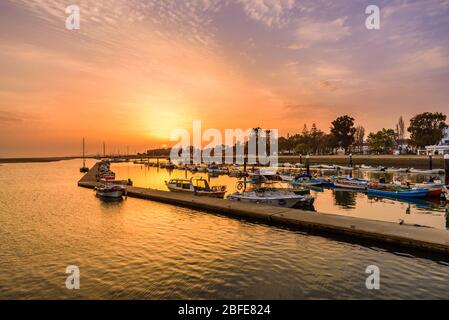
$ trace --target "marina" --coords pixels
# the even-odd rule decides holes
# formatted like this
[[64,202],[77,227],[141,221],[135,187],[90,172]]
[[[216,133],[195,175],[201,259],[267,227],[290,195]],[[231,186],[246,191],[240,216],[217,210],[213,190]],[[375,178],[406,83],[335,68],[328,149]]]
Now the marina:
[[[413,223],[407,218],[399,218],[396,223],[376,221],[380,219],[365,219],[321,213],[314,210],[307,211],[287,208],[294,206],[292,199],[297,199],[295,205],[301,196],[294,196],[294,192],[286,195],[281,205],[274,199],[272,194],[268,194],[264,200],[258,200],[256,193],[248,194],[248,201],[241,201],[238,195],[243,193],[232,193],[227,200],[213,199],[195,196],[193,191],[189,194],[182,194],[159,190],[154,186],[149,188],[139,187],[141,180],[128,172],[128,177],[122,177],[133,181],[134,187],[127,187],[127,196],[146,199],[193,208],[213,211],[239,217],[256,219],[268,223],[279,224],[287,226],[316,230],[329,233],[346,235],[352,238],[368,239],[381,243],[393,244],[398,246],[421,250],[428,253],[432,252],[449,253],[449,233],[445,230],[447,225],[447,209],[444,198],[439,198],[434,202],[435,210],[441,218],[442,224],[439,228],[435,228],[427,222],[423,224]],[[431,201],[413,202],[416,198],[426,198],[428,189],[390,192],[382,190],[368,189],[369,180],[358,178],[347,178],[348,184],[358,186],[354,188],[337,184],[336,190],[345,187],[340,192],[351,194],[352,188],[356,191],[363,187],[363,191],[368,191],[367,196],[381,197],[381,199],[393,199],[414,198],[411,202],[407,202],[409,206],[406,210],[406,214],[410,215],[411,205],[417,208],[426,203],[432,208]],[[147,166],[137,166],[133,164],[123,164],[118,167],[120,172],[137,168],[144,170],[144,176],[148,173],[152,179],[160,180],[159,172],[165,172],[170,176],[176,171],[187,178],[188,171],[185,167],[181,170]],[[97,184],[95,173],[101,164],[97,163],[77,184],[82,187],[95,188]],[[272,170],[265,170],[265,174],[273,175]],[[261,168],[258,172],[258,177],[264,172]],[[286,207],[276,209],[278,205]],[[318,199],[320,191],[316,192]],[[238,179],[233,181],[238,184]],[[264,203],[269,205],[263,207]]]

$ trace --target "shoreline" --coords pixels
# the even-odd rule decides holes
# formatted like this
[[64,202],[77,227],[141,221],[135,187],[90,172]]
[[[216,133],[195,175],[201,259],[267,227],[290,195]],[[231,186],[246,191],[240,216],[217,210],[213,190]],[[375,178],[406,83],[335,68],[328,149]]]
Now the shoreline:
[[43,157],[41,158],[0,158],[0,163],[41,163],[54,162],[66,160],[71,160],[81,158],[79,157]]
[[[393,167],[397,167],[421,169],[429,169],[429,157],[424,155],[403,155],[399,156],[389,155],[355,155],[352,157],[353,165],[363,165]],[[68,160],[81,159],[81,156],[69,156],[65,157],[39,157],[35,158],[31,157],[25,158],[0,158],[0,163],[39,163],[54,162]],[[349,165],[349,155],[321,155],[319,156],[310,156],[309,161],[311,165],[318,164],[322,164]],[[297,155],[281,155],[278,159],[279,164],[287,162],[294,164],[300,162],[301,157]],[[443,156],[433,156],[433,169],[440,169],[444,167],[444,161]],[[130,156],[126,157],[123,157],[131,160],[136,159],[148,158],[143,156]],[[149,156],[148,159],[154,159],[159,158],[163,159],[167,157],[161,157]],[[95,159],[95,156],[87,156],[86,159]],[[305,163],[306,157],[302,155],[302,163]]]

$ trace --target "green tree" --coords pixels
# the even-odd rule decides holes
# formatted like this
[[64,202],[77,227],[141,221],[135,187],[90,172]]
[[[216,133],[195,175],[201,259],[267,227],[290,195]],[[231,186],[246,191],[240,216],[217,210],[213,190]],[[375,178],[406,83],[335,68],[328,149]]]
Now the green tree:
[[379,153],[387,153],[394,147],[397,135],[393,129],[386,129],[384,128],[376,133],[370,133],[368,136],[367,141],[369,145],[370,150]]
[[422,148],[429,145],[434,145],[441,141],[444,137],[444,131],[449,126],[445,123],[446,119],[446,115],[442,113],[437,112],[433,113],[429,112],[424,112],[413,117],[410,121],[410,125],[408,129],[410,133],[411,144],[416,147]]
[[321,148],[320,148],[322,141],[322,137],[324,136],[324,132],[323,132],[319,129],[317,127],[315,123],[314,122],[310,131],[309,132],[309,136],[308,134],[309,139],[308,143],[310,147],[310,149],[313,154],[317,154],[319,153]]
[[332,126],[330,130],[332,135],[333,135],[338,146],[342,147],[346,152],[351,145],[352,145],[354,141],[354,137],[356,130],[354,127],[354,118],[347,115],[339,117],[332,122]]

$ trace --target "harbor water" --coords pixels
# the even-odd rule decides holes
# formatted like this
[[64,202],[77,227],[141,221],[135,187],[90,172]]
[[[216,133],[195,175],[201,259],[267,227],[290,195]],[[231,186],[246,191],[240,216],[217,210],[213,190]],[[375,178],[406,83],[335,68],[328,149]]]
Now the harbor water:
[[[218,299],[344,299],[363,298],[390,299],[409,298],[414,299],[449,298],[449,264],[440,257],[433,259],[424,258],[408,253],[352,242],[347,239],[330,238],[189,209],[143,200],[129,198],[121,202],[107,203],[96,198],[92,190],[77,187],[80,161],[73,160],[49,163],[5,164],[0,169],[0,299],[18,298],[23,299]],[[316,198],[315,211],[397,222],[401,218],[407,222],[445,229],[446,223],[443,204],[437,203],[407,203],[394,200],[370,199],[364,194],[326,190],[312,193]],[[127,163],[111,165],[118,178],[131,178],[137,186],[165,189],[163,182],[171,177],[189,177],[190,173],[178,170],[170,171]],[[71,264],[80,268],[80,290],[68,290],[65,285],[66,269]],[[367,290],[365,283],[367,277],[366,268],[371,265],[379,266],[381,279],[380,290]],[[224,176],[210,180],[212,184],[227,184],[231,191],[237,179]]]
[[[446,215],[446,204],[438,199],[407,199],[401,200],[367,196],[366,193],[348,190],[319,188],[310,191],[315,200],[313,209],[317,212],[335,214],[398,223],[402,221],[407,224],[417,225],[436,228],[445,230],[449,228],[449,221]],[[135,186],[164,190],[168,190],[165,185],[165,181],[175,178],[189,179],[193,177],[200,177],[208,179],[211,185],[227,185],[228,194],[236,191],[237,182],[243,179],[222,175],[215,177],[209,177],[207,173],[193,173],[183,170],[168,170],[164,168],[152,167],[130,163],[117,163],[112,165],[112,169],[117,175],[117,179],[131,179]],[[364,172],[354,171],[352,176],[367,179],[378,180],[383,177],[386,181],[391,181],[394,176],[398,176],[414,182],[423,182],[431,176],[401,173],[371,172]],[[321,171],[322,175],[335,175],[336,171]],[[444,180],[442,176],[433,175],[432,177]]]

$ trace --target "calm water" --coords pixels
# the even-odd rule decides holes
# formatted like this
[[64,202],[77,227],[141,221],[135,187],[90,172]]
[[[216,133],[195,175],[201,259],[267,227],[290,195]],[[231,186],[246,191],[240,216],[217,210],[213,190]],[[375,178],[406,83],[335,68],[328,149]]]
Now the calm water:
[[[162,204],[130,198],[120,203],[104,203],[95,197],[93,191],[77,187],[79,160],[52,163],[34,164],[11,164],[0,166],[0,298],[124,298],[129,299],[184,298],[282,298],[290,299],[331,298],[345,299],[350,298],[449,298],[449,263],[390,252],[383,249],[342,242],[322,237]],[[140,183],[157,183],[155,176],[137,166],[119,165],[114,169],[124,175],[128,174]],[[365,267],[373,264],[379,266],[381,273],[381,290],[371,292],[365,288]],[[81,290],[71,292],[65,288],[65,267],[75,264],[81,269]],[[326,197],[335,204],[335,198],[325,193],[317,203],[317,211],[325,207],[321,203]],[[336,204],[329,208],[341,207],[341,211],[350,214],[344,205]],[[414,207],[411,214],[418,215],[418,209]],[[360,202],[358,195],[355,200],[357,208]],[[376,201],[369,206],[379,206]]]
[[[368,197],[365,193],[350,191],[342,191],[327,189],[320,191],[311,191],[315,199],[314,209],[318,212],[351,216],[397,223],[401,220],[408,224],[416,224],[441,229],[449,229],[449,222],[446,218],[446,205],[437,199],[431,201],[418,199],[401,201],[390,199],[374,197]],[[128,163],[112,164],[112,169],[117,173],[117,177],[123,179],[131,178],[136,186],[167,190],[164,181],[173,178],[191,178],[192,174],[183,170],[170,170]],[[230,194],[234,192],[238,179],[224,175],[214,178],[210,178],[210,184],[215,185],[227,185]],[[354,176],[377,180],[382,177],[389,181],[394,177],[392,173],[366,173],[355,172]],[[412,181],[422,182],[430,177],[414,175],[396,174],[405,176]],[[208,178],[207,173],[197,173],[192,176]],[[328,174],[336,174],[329,170]]]

